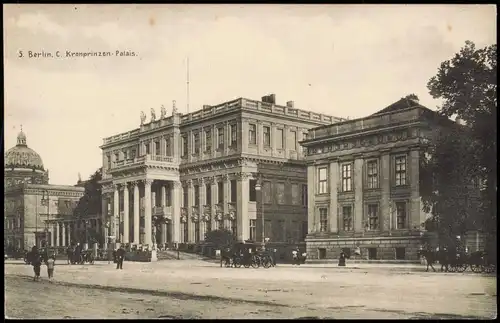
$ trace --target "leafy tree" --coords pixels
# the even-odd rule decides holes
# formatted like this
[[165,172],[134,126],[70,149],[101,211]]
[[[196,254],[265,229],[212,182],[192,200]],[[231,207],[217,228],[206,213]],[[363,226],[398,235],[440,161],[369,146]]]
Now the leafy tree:
[[92,174],[87,182],[86,181],[84,187],[85,189],[84,196],[81,197],[74,211],[74,215],[77,217],[83,217],[88,215],[101,214],[101,184],[98,182],[102,180],[102,168],[100,168],[93,174]]
[[[427,158],[422,158],[423,165],[421,175],[422,194],[425,206],[436,217],[439,229],[451,232],[462,231],[469,226],[479,224],[496,236],[496,122],[497,115],[496,54],[496,44],[477,50],[473,42],[467,41],[464,46],[453,58],[442,63],[436,76],[431,78],[427,86],[432,96],[443,100],[443,106],[437,111],[443,116],[449,118],[455,116],[465,122],[465,126],[438,130],[435,138],[435,143],[430,145],[426,154]],[[486,188],[481,192],[480,219],[470,216],[470,208],[466,205],[471,202],[469,184],[476,178],[481,179]]]
[[412,93],[412,94],[407,95],[405,98],[406,99],[414,100],[415,101],[419,101],[419,99],[417,95]]
[[234,236],[231,231],[224,229],[220,230],[216,230],[210,231],[205,234],[205,242],[210,243],[217,247],[218,248],[220,248],[224,246],[231,245],[235,242],[235,240]]

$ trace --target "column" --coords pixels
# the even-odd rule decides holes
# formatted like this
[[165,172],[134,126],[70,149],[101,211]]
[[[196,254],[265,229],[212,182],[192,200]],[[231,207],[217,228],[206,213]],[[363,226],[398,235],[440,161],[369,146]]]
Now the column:
[[133,240],[134,244],[138,245],[140,242],[140,205],[139,186],[139,182],[135,181],[136,182],[132,182],[133,190],[134,188],[133,197],[134,201],[133,202],[133,236],[134,236]]
[[381,214],[381,231],[391,231],[394,227],[393,215],[395,210],[391,210],[390,193],[390,159],[389,150],[380,152],[382,153],[380,160],[380,176],[379,183],[381,190],[380,210]]
[[212,177],[211,180],[211,216],[212,230],[218,230],[218,224],[216,218],[216,214],[217,194],[217,184],[216,177]]
[[249,220],[248,213],[249,191],[249,175],[245,173],[241,173],[237,181],[237,196],[238,196],[236,208],[237,232],[237,237],[239,241],[244,241],[249,239]]
[[180,220],[181,210],[181,191],[182,187],[180,181],[174,181],[172,187],[172,191],[171,195],[172,199],[172,238],[174,243],[179,243],[181,235],[181,224]]
[[129,184],[125,183],[123,192],[124,196],[124,209],[123,230],[123,239],[122,243],[127,244],[129,243],[129,194],[128,185]]
[[412,148],[409,154],[409,162],[407,162],[407,178],[409,174],[409,184],[411,193],[410,194],[410,204],[407,209],[409,210],[409,214],[407,215],[408,221],[408,229],[420,229],[420,224],[425,221],[425,213],[421,209],[420,203],[419,184],[419,161],[420,153],[418,149]]
[[308,194],[308,233],[319,232],[319,227],[317,227],[317,223],[315,217],[315,207],[316,209],[315,203],[316,181],[315,176],[316,178],[316,167],[313,165],[308,165],[307,172]]
[[[166,186],[164,182],[161,182],[161,205],[163,212],[165,212],[166,206]],[[160,243],[163,244],[167,243],[167,223],[164,221],[162,221],[161,228],[161,239]]]
[[51,242],[51,246],[56,246],[56,241],[55,237],[56,235],[55,231],[54,224],[50,224],[50,230]]
[[67,234],[67,245],[70,246],[71,244],[72,233],[71,226],[71,225],[72,224],[68,223]]
[[[105,223],[107,221],[109,214],[108,216],[107,201],[107,195],[104,193],[102,193],[101,198],[101,218],[103,223]],[[107,232],[104,230],[98,231],[103,235],[105,243],[107,243]],[[76,234],[76,231],[74,231],[74,234]]]
[[230,221],[227,217],[227,216],[229,212],[229,206],[228,206],[230,195],[230,181],[229,177],[227,174],[223,175],[223,190],[224,194],[223,201],[223,217],[224,227],[229,230],[230,230],[231,224],[230,226]]
[[120,237],[118,237],[119,233],[117,229],[117,223],[119,220],[119,187],[118,185],[114,185],[114,194],[113,201],[114,205],[113,208],[113,216],[112,220],[110,224],[112,229],[111,230],[111,235],[116,237],[115,238],[115,242],[118,238]]
[[360,157],[355,157],[354,164],[354,191],[355,195],[354,218],[354,232],[363,232],[364,228],[364,224],[363,222],[364,218],[363,196],[363,159]]
[[339,221],[338,195],[339,171],[338,161],[331,161],[329,168],[329,189],[330,195],[329,218],[329,225],[330,231],[335,233],[339,231],[338,228]]
[[152,197],[151,190],[152,180],[146,180],[144,181],[145,193],[144,203],[145,213],[145,226],[144,230],[145,234],[144,237],[145,239],[144,244],[148,244],[151,249],[152,245],[152,217],[151,210],[152,212],[151,201],[151,195]]
[[58,247],[60,246],[60,223],[58,222],[56,222],[56,233],[55,237],[56,241],[55,242],[55,246]]
[[66,238],[67,240],[66,232],[66,228],[67,224],[63,222],[62,225],[62,241],[61,246],[66,246]]
[[195,232],[194,228],[194,224],[191,218],[193,214],[194,197],[194,193],[193,182],[189,179],[187,185],[188,189],[188,199],[187,212],[187,216],[188,234],[188,239],[187,243],[191,243],[195,241],[194,236]]
[[199,241],[203,241],[204,239],[205,234],[206,230],[206,223],[204,219],[203,220],[204,210],[204,205],[207,204],[206,201],[206,196],[205,183],[203,179],[204,178],[200,178],[199,183],[199,194],[200,198],[199,213]]

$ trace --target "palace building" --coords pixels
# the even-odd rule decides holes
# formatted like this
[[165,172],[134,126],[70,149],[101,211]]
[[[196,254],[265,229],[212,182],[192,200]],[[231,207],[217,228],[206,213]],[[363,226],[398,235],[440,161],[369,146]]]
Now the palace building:
[[362,258],[389,260],[418,260],[417,251],[420,246],[423,229],[422,225],[429,215],[424,212],[419,192],[419,176],[421,149],[432,137],[433,129],[445,122],[454,123],[447,119],[438,118],[436,113],[422,106],[417,101],[405,98],[368,117],[321,126],[309,130],[307,140],[300,143],[307,149],[308,197],[308,234],[306,239],[308,259],[337,259],[342,250],[349,254],[355,249],[360,249]]
[[[162,107],[158,120],[152,108],[151,119],[147,124],[145,114],[141,113],[141,124],[139,128],[104,139],[103,146],[102,215],[107,227],[103,234],[119,243],[151,246],[155,244],[195,244],[204,240],[205,233],[217,229],[229,229],[239,241],[261,241],[263,229],[265,238],[277,243],[297,243],[304,240],[307,230],[307,179],[303,153],[299,143],[310,128],[335,123],[341,119],[294,108],[293,102],[287,102],[286,106],[276,105],[274,94],[257,101],[241,98],[213,106],[206,105],[200,110],[187,114],[178,113],[174,103],[171,115],[167,116],[166,109]],[[258,201],[256,183],[262,186],[263,204]]]
[[[17,138],[17,145],[6,151],[4,165],[4,246],[27,250],[34,245],[66,246],[74,240],[74,235],[80,229],[81,223],[73,218],[73,211],[79,200],[84,194],[84,188],[66,185],[49,185],[49,171],[45,170],[41,157],[33,150],[27,146],[27,138],[22,129]],[[97,218],[88,220],[93,222],[97,226]]]

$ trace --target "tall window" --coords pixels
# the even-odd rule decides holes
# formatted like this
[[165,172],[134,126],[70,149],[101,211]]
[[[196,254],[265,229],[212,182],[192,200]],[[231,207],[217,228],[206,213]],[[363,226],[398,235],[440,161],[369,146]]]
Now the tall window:
[[292,150],[296,150],[297,144],[297,132],[293,130],[291,132],[290,130],[289,144],[290,142],[289,148]]
[[237,221],[235,220],[231,220],[231,228],[230,228],[233,235],[234,236],[236,237],[237,235]]
[[406,206],[406,202],[396,202],[396,211],[397,225],[397,229],[405,229],[407,226],[407,221]]
[[343,206],[342,210],[343,228],[344,231],[352,231],[353,229],[352,206]]
[[372,160],[367,163],[367,181],[368,187],[369,189],[373,189],[378,188],[378,164],[377,160]]
[[307,235],[308,231],[308,223],[307,221],[303,221],[302,223],[301,230],[302,228],[301,241],[304,241]]
[[378,204],[369,204],[368,207],[368,229],[371,230],[378,230],[379,228],[379,223],[378,208]]
[[236,180],[231,180],[230,183],[230,188],[231,192],[230,199],[231,202],[236,202],[237,200],[237,191]]
[[352,191],[352,164],[346,164],[342,165],[342,190],[343,192]]
[[223,149],[224,145],[224,129],[225,128],[221,127],[217,129],[218,139],[218,149]]
[[210,221],[206,222],[205,225],[206,230],[205,232],[207,233],[211,231],[212,231],[212,222]]
[[184,243],[187,243],[189,239],[188,234],[188,223],[183,223],[183,237]]
[[299,205],[301,201],[300,199],[300,195],[299,186],[298,184],[292,184],[291,188],[292,194],[292,204],[295,205]]
[[257,142],[256,135],[256,125],[254,124],[249,124],[249,144],[256,145],[256,140]]
[[255,219],[251,219],[250,222],[250,229],[249,236],[250,240],[255,241],[256,241],[256,221]]
[[111,159],[111,155],[107,155],[107,169],[111,169],[111,161],[112,163]]
[[160,141],[155,141],[155,155],[161,155]]
[[277,229],[276,240],[279,241],[285,241],[286,237],[286,232],[285,221],[283,220],[279,220],[278,222]]
[[145,149],[146,155],[149,155],[151,152],[151,147],[149,143],[145,144]]
[[264,203],[269,204],[273,203],[272,202],[272,191],[271,182],[267,181],[265,181],[262,188],[263,196]]
[[271,136],[270,127],[268,126],[264,126],[263,129],[263,143],[265,147],[270,147],[271,145]]
[[209,130],[205,130],[205,151],[207,152],[211,151],[212,147],[212,142],[211,129],[207,129]]
[[127,150],[123,150],[123,152],[124,160],[128,160],[128,151]]
[[276,183],[277,197],[277,203],[280,204],[285,204],[285,184],[283,183]]
[[232,147],[235,147],[237,144],[237,124],[233,124],[231,125],[230,126],[231,144]]
[[188,150],[188,140],[186,136],[183,136],[182,139],[182,157],[183,157],[187,156]]
[[401,186],[406,185],[406,156],[397,156],[395,159],[395,182],[396,186]]
[[193,134],[194,149],[194,153],[197,154],[199,154],[200,150],[200,136],[199,132],[197,132]]
[[194,204],[195,206],[199,206],[200,204],[200,187],[199,185],[195,185],[193,186],[194,192]]
[[218,226],[218,230],[223,230],[224,228],[224,221],[222,220],[218,221],[217,222]]
[[212,197],[211,184],[205,184],[205,189],[206,205],[212,205]]
[[188,207],[188,189],[187,187],[183,187],[183,206],[184,208]]
[[224,202],[224,187],[223,182],[219,182],[217,183],[218,187],[218,202],[219,204]]
[[307,186],[306,184],[302,184],[302,206],[307,206],[308,204],[308,191]]
[[195,243],[198,243],[200,239],[200,224],[199,222],[195,222]]
[[135,159],[136,157],[136,150],[134,149],[132,149],[129,157],[131,158],[129,159]]
[[318,169],[318,176],[319,180],[318,184],[318,193],[321,194],[327,193],[327,189],[328,185],[327,184],[328,179],[327,168],[325,167],[323,167]]
[[252,179],[250,180],[249,181],[249,201],[254,202],[258,201],[257,200],[257,195],[255,187],[256,187],[257,181]]
[[165,153],[167,156],[171,156],[172,154],[170,149],[171,149],[170,143],[170,139],[168,136],[165,141],[166,143],[166,149]]
[[279,149],[283,149],[283,136],[284,134],[283,129],[276,129],[276,133],[277,147],[275,148]]
[[320,232],[327,232],[328,226],[328,212],[327,208],[319,208],[319,212],[320,218],[319,222],[320,224]]

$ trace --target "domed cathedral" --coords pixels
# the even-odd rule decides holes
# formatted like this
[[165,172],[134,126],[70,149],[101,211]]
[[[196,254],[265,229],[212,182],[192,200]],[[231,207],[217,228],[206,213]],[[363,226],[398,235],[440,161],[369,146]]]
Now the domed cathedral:
[[22,183],[35,184],[48,184],[49,179],[48,176],[48,171],[45,170],[42,159],[39,154],[27,146],[27,139],[25,133],[21,130],[17,137],[17,144],[5,153],[4,166],[5,173],[4,176],[4,188],[14,185],[17,185]]
[[21,130],[17,137],[17,145],[6,151],[4,158],[4,248],[29,250],[33,245],[58,247],[62,249],[73,241],[74,234],[83,227],[73,216],[73,211],[80,199],[84,194],[84,188],[71,185],[50,185],[48,173],[39,154],[32,149],[28,147],[26,134]]

